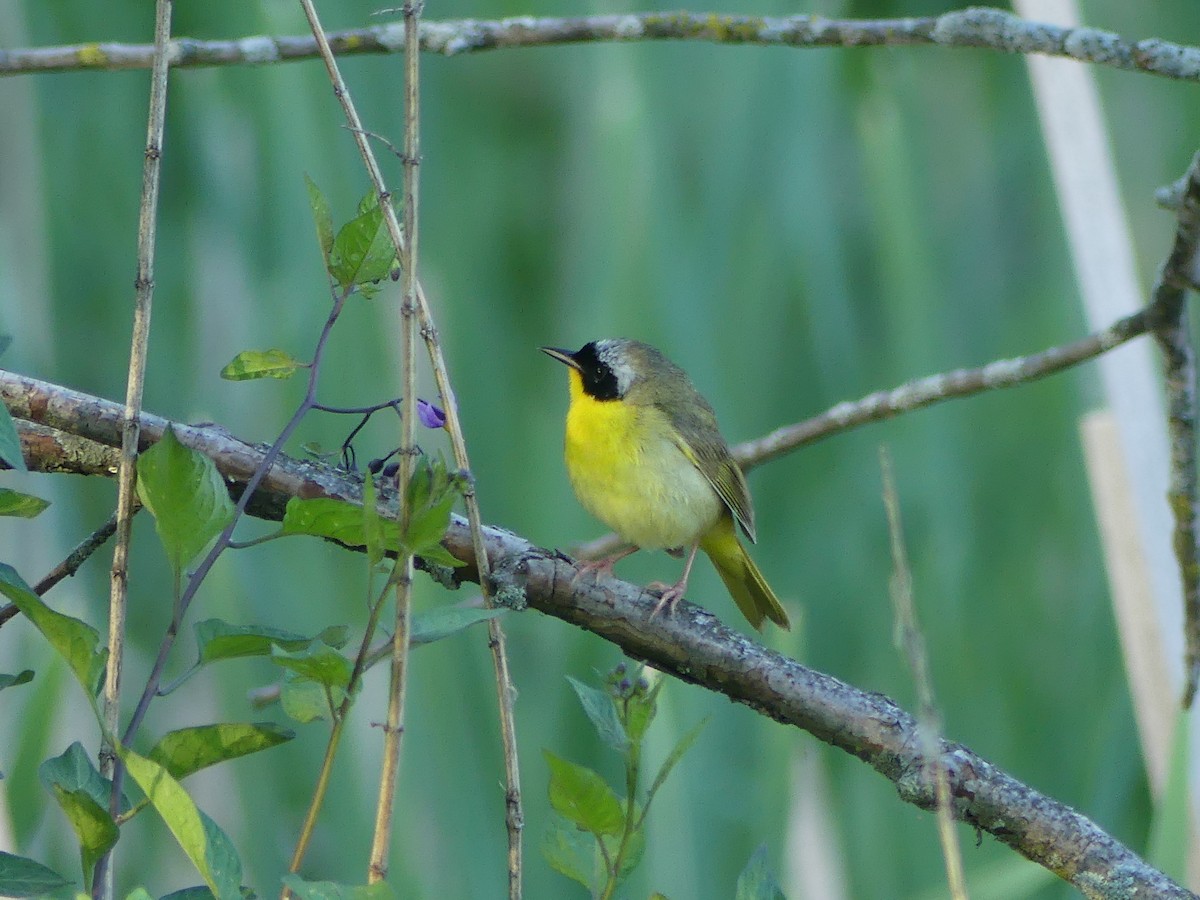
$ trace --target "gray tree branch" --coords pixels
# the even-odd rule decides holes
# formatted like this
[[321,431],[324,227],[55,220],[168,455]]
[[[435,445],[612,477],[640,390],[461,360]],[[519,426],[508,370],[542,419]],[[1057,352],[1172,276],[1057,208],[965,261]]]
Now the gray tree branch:
[[[686,40],[720,44],[780,45],[799,48],[927,45],[988,49],[1013,54],[1038,53],[1187,81],[1200,81],[1200,49],[1154,38],[1132,41],[1096,28],[1069,28],[1027,21],[1009,12],[990,8],[970,8],[933,17],[890,19],[829,19],[819,16],[762,17],[699,12],[645,13],[575,17],[524,17],[495,20],[422,21],[419,30],[421,50],[448,56],[498,49],[592,42]],[[77,45],[0,50],[0,76],[41,72],[149,68],[154,53],[151,44],[89,43]],[[259,36],[225,40],[176,39],[171,42],[170,65],[180,67],[258,65],[318,58],[319,52],[313,36]],[[404,25],[400,21],[328,34],[330,44],[337,55],[400,54],[404,45]]]
[[[882,694],[863,691],[770,650],[726,626],[701,608],[682,601],[672,616],[650,616],[655,601],[638,586],[615,580],[573,583],[576,567],[567,557],[537,547],[515,534],[488,526],[485,538],[496,601],[517,609],[528,606],[592,632],[663,671],[726,696],[784,724],[795,726],[861,759],[894,783],[901,798],[927,810],[936,806],[935,770],[923,753],[916,719]],[[1148,864],[1082,814],[1021,782],[959,743],[939,742],[939,765],[947,774],[955,817],[991,835],[1096,898],[1192,898],[1196,897]],[[121,406],[108,401],[0,370],[0,397],[16,419],[31,470],[111,473],[112,449],[120,444]],[[361,496],[359,475],[280,457],[260,486],[250,513],[277,520],[290,496],[332,496],[356,502]],[[235,493],[253,471],[264,450],[237,439],[218,426],[174,426],[179,440],[211,456]],[[444,544],[468,565],[452,574],[458,579],[477,580],[470,529],[456,516]],[[144,447],[159,439],[167,421],[144,413],[141,434]]]

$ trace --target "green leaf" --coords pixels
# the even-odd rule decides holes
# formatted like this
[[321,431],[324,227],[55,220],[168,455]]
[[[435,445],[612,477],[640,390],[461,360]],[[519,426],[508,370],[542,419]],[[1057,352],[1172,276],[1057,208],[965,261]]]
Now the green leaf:
[[159,764],[125,748],[118,749],[131,777],[136,781],[160,815],[217,900],[240,900],[241,863],[229,838],[210,818],[199,809],[181,785]]
[[220,377],[227,380],[240,381],[265,378],[286,379],[291,377],[298,369],[307,368],[308,364],[296,359],[284,350],[278,349],[271,349],[263,351],[250,350],[239,353],[220,370]]
[[365,546],[363,531],[363,512],[359,506],[346,501],[330,498],[301,499],[293,496],[287,503],[283,520],[281,524],[283,534],[302,534],[330,538],[351,546]]
[[374,479],[368,474],[363,483],[363,497],[361,513],[363,533],[366,547],[369,567],[373,569],[383,558],[387,549],[394,549],[394,545],[390,548],[386,544],[385,530],[378,512]]
[[412,619],[410,637],[410,645],[426,644],[435,642],[458,633],[473,625],[499,616],[505,610],[499,609],[467,608],[456,606],[442,606],[413,614]]
[[[645,852],[645,837],[643,828],[638,827],[631,834],[617,879],[621,881],[628,877],[641,861]],[[608,839],[615,855],[617,838]]]
[[332,218],[328,202],[312,178],[306,174],[304,176],[311,209],[316,227],[317,237],[323,258],[328,268],[333,238]]
[[367,885],[349,885],[326,881],[314,882],[306,881],[296,874],[290,874],[283,877],[283,884],[300,900],[390,900],[396,895],[386,881],[382,881]]
[[439,565],[449,568],[465,567],[467,563],[452,555],[441,543],[429,546],[422,550],[419,556],[428,566]]
[[24,459],[14,421],[6,405],[0,401],[0,460],[7,464],[14,470],[23,472],[28,471]]
[[641,741],[653,720],[656,713],[656,703],[658,694],[664,684],[664,680],[658,680],[647,692],[635,692],[629,698],[626,705],[625,718],[626,727],[629,738],[636,743]]
[[594,837],[580,830],[556,815],[547,830],[541,846],[543,856],[552,869],[590,890],[604,877],[602,866],[597,864],[598,853]]
[[735,900],[786,900],[785,896],[778,884],[767,860],[768,852],[765,842],[755,850],[746,866],[740,874],[737,881]]
[[[136,887],[126,895],[125,900],[155,900],[144,887]],[[204,888],[207,895],[211,898],[211,892]]]
[[[205,885],[197,885],[174,891],[163,896],[160,900],[214,900],[212,890]],[[243,900],[253,900],[257,895],[248,887],[242,886],[241,891]]]
[[4,674],[0,674],[0,690],[11,687],[22,685],[31,682],[35,674],[33,670],[27,669],[15,675]]
[[107,650],[101,647],[98,632],[82,621],[56,612],[44,604],[11,566],[0,562],[0,592],[7,596],[38,629],[52,646],[66,661],[90,699],[98,689],[107,658]]
[[346,657],[330,648],[317,645],[295,653],[276,648],[272,651],[272,658],[278,665],[307,679],[328,687],[344,688],[348,685],[352,671],[352,665]]
[[608,693],[586,685],[571,676],[566,678],[574,689],[584,710],[603,742],[614,750],[623,753],[629,748],[629,738],[617,714],[612,698]]
[[703,729],[711,719],[711,715],[705,717],[679,739],[659,770],[647,795],[645,805],[647,810],[656,793],[669,775],[671,771],[695,742]]
[[234,507],[222,478],[211,459],[179,442],[169,424],[160,441],[140,456],[137,463],[137,493],[154,517],[156,528],[175,574],[181,576],[185,568],[225,527],[233,519]]
[[620,800],[599,774],[589,768],[561,759],[547,749],[542,750],[550,769],[549,792],[550,802],[554,809],[578,827],[597,835],[615,835],[620,833],[624,826],[624,816]]
[[[324,687],[318,683],[310,680],[289,677],[285,679],[280,692],[280,703],[285,713],[299,724],[307,724],[327,716],[330,712],[329,696]],[[339,702],[345,693],[340,693],[333,698],[335,703]]]
[[438,546],[445,535],[451,521],[451,511],[456,498],[455,494],[449,493],[438,502],[428,507],[412,511],[409,527],[404,537],[403,544],[415,555],[420,555],[428,549]]
[[359,286],[388,277],[397,264],[397,257],[386,228],[382,209],[377,204],[359,212],[357,216],[342,226],[333,242],[329,257],[329,273],[340,287]]
[[[45,760],[38,768],[39,779],[48,790],[62,789],[68,791],[83,791],[105,810],[109,807],[112,784],[110,780],[102,776],[92,763],[90,758],[80,742],[75,741],[61,755]],[[122,796],[120,807],[122,813],[128,812],[131,807],[128,797]]]
[[[410,477],[406,490],[407,498],[410,510],[420,510],[427,507],[434,489],[434,477],[435,469],[428,457],[422,456],[417,460]],[[444,472],[444,464],[439,459],[438,463]]]
[[68,790],[55,784],[51,790],[66,815],[78,839],[85,886],[90,891],[94,867],[98,860],[115,845],[119,837],[119,830],[105,806],[100,804],[84,790]]
[[27,518],[34,518],[50,505],[50,501],[6,488],[0,488],[0,516],[5,516]]
[[295,734],[272,723],[221,723],[180,729],[165,734],[150,753],[149,758],[163,766],[173,778],[180,780],[195,772],[212,765],[270,748],[293,739]]
[[24,898],[41,896],[73,883],[35,860],[8,853],[0,850],[0,897]]
[[289,651],[303,650],[318,642],[337,649],[344,646],[348,638],[347,626],[330,626],[311,638],[287,631],[259,625],[237,626],[218,619],[209,619],[197,623],[193,626],[198,648],[199,664],[206,664],[220,660],[245,657],[270,655],[275,645]]

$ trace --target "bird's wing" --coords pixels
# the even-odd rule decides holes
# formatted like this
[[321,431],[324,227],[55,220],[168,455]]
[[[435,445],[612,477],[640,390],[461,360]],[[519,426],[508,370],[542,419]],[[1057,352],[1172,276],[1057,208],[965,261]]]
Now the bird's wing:
[[[748,487],[743,474],[737,465],[719,431],[714,414],[706,402],[683,416],[670,416],[677,446],[705,477],[731,512],[751,542],[756,542],[754,512]],[[693,435],[691,441],[685,440],[683,434]]]

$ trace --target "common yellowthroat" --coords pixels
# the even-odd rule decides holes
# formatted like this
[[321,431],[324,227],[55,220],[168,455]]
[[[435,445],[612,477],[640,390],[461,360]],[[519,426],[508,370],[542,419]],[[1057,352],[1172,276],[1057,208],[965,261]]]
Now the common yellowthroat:
[[753,543],[756,539],[753,508],[747,484],[719,430],[714,411],[683,370],[650,345],[625,338],[592,341],[575,352],[549,347],[539,349],[569,366],[570,402],[566,420],[565,461],[573,488],[582,505],[633,547],[601,562],[583,564],[585,569],[610,571],[615,562],[638,549],[688,550],[682,576],[674,585],[666,586],[654,611],[672,607],[684,592],[698,548],[708,555],[742,613],[757,630],[766,617],[784,628],[790,628],[788,615],[739,540],[734,520]]

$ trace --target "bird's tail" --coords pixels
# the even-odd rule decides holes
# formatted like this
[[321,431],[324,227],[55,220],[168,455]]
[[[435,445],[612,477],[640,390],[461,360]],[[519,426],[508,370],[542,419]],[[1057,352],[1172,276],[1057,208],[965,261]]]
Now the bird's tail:
[[702,540],[700,546],[708,555],[739,609],[755,629],[761,630],[764,619],[768,618],[784,629],[790,629],[790,622],[786,611],[737,537],[732,517],[727,515]]

